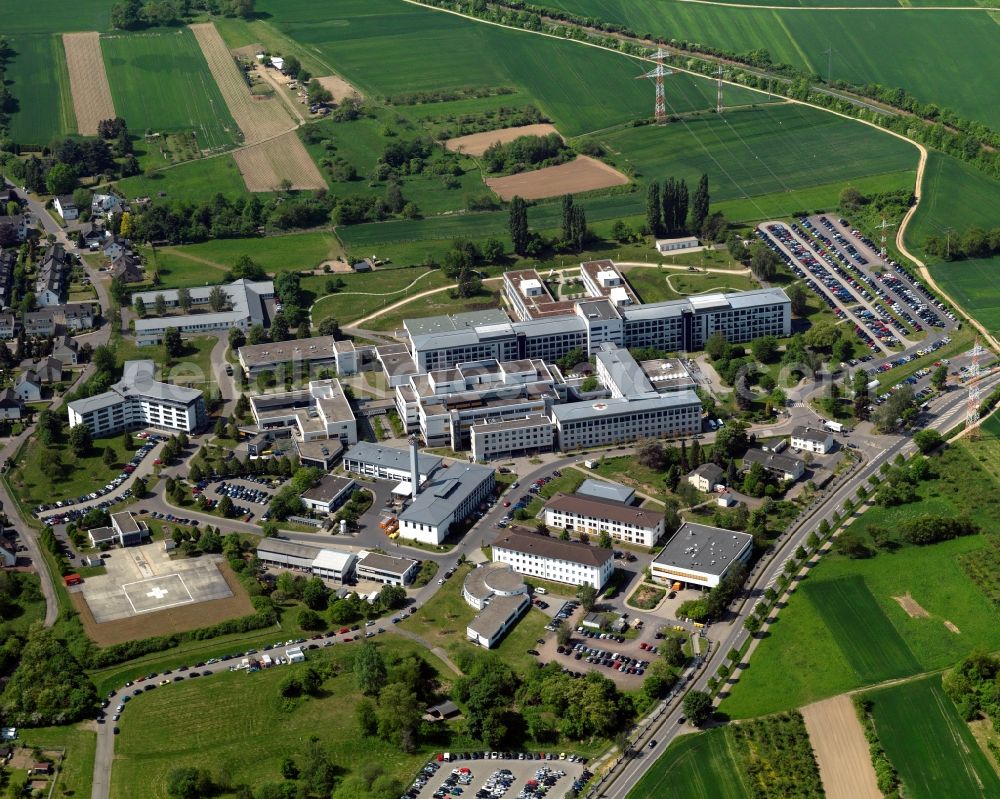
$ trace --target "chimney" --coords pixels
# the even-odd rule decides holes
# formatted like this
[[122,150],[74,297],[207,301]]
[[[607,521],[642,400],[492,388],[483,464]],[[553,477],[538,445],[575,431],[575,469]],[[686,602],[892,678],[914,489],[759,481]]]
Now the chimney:
[[411,485],[411,496],[414,501],[419,494],[420,478],[418,466],[418,454],[417,439],[416,435],[411,435],[408,439],[410,451]]

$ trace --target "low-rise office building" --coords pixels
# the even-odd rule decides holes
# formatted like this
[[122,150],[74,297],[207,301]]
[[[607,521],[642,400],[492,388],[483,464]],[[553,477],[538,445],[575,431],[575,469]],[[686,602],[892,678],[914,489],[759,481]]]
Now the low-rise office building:
[[522,418],[476,424],[470,426],[470,440],[472,456],[476,461],[482,463],[500,458],[509,458],[551,451],[553,444],[554,432],[551,420],[542,413]]
[[621,484],[588,478],[583,481],[575,493],[577,496],[593,498],[616,502],[625,505],[631,505],[635,497],[635,489]]
[[441,543],[448,535],[452,527],[462,523],[474,513],[495,493],[495,470],[475,464],[451,463],[447,467],[435,472],[412,501],[399,515],[399,533],[401,537],[436,545]]
[[806,426],[798,426],[793,429],[790,439],[790,444],[792,448],[810,452],[816,454],[825,455],[834,448],[834,439],[830,431]]
[[668,394],[630,399],[603,399],[591,402],[580,402],[553,406],[551,414],[557,433],[558,448],[564,451],[572,449],[617,445],[648,438],[665,438],[689,436],[701,432],[702,402],[694,391],[681,391]]
[[150,427],[171,431],[190,433],[197,431],[204,425],[207,416],[204,400],[200,390],[160,382],[154,379],[155,366],[152,360],[125,361],[122,378],[104,393],[71,402],[68,406],[69,426],[86,424],[94,437],[105,436],[133,428]]
[[[346,471],[376,478],[410,483],[411,479],[410,454],[406,450],[360,441],[352,446],[344,453],[343,464]],[[425,453],[418,453],[418,469],[421,481],[425,481],[432,474],[440,468],[443,462],[443,458]]]
[[362,580],[384,584],[405,586],[412,582],[419,569],[419,562],[411,559],[370,552],[361,552],[357,564],[356,571],[358,580]]
[[238,349],[239,362],[246,376],[253,377],[264,372],[275,372],[281,367],[286,367],[293,373],[305,374],[316,368],[327,366],[336,367],[336,342],[333,336],[317,336],[310,338],[243,346]]
[[492,562],[483,564],[469,572],[463,584],[463,596],[468,605],[477,610],[482,610],[496,597],[527,595],[528,589],[523,579],[510,565],[505,563]]
[[570,495],[558,493],[547,501],[544,507],[544,517],[546,525],[554,529],[562,529],[578,533],[585,533],[592,537],[607,533],[615,540],[643,546],[653,546],[664,533],[664,513],[592,496]]
[[131,512],[125,511],[111,514],[110,519],[111,525],[107,527],[95,528],[88,531],[88,536],[92,547],[104,547],[118,544],[123,547],[139,545],[150,537],[149,531],[144,522],[137,519]]
[[651,577],[654,582],[669,585],[680,582],[682,586],[709,588],[716,587],[735,564],[748,561],[752,553],[753,537],[748,534],[685,521],[651,563]]
[[334,512],[348,500],[354,492],[357,486],[356,482],[352,479],[327,474],[321,477],[318,483],[303,493],[301,499],[304,505],[311,511],[329,514]]
[[510,564],[520,574],[577,586],[589,584],[599,591],[610,578],[614,569],[612,550],[535,534],[512,532],[503,535],[492,544],[493,561]]
[[477,616],[467,626],[467,637],[470,641],[487,649],[491,649],[499,643],[506,634],[531,607],[531,602],[526,593],[510,596],[495,596]]
[[[191,287],[189,294],[192,305],[192,313],[135,319],[134,324],[136,341],[139,346],[161,343],[167,328],[178,328],[182,334],[196,335],[212,332],[225,332],[233,328],[245,330],[256,324],[267,325],[268,319],[265,301],[274,297],[274,286],[272,281],[252,281],[241,279],[221,288],[227,299],[228,309],[217,311],[208,310],[214,286]],[[166,289],[135,293],[133,299],[141,298],[147,308],[154,308],[158,297],[162,297],[168,309],[178,308],[180,303],[178,291]]]
[[358,442],[357,425],[354,413],[339,381],[335,379],[311,381],[305,389],[269,394],[250,396],[251,410],[258,428],[263,431],[287,427],[292,427],[296,440],[309,441],[336,439],[347,446]]
[[304,571],[319,577],[343,582],[348,581],[354,576],[358,556],[354,552],[329,548],[322,548],[275,537],[265,537],[260,540],[257,547],[257,558],[266,565]]

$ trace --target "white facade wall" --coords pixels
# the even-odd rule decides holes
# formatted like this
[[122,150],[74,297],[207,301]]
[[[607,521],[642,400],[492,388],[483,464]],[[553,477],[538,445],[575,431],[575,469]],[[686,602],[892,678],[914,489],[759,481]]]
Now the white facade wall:
[[551,528],[567,529],[571,531],[584,532],[590,535],[598,535],[602,532],[606,532],[615,540],[646,546],[651,546],[657,542],[664,532],[662,519],[654,527],[643,527],[619,521],[600,518],[557,509],[545,508],[545,524]]
[[527,450],[551,450],[553,442],[553,424],[547,419],[540,419],[521,426],[492,430],[473,427],[471,431],[471,449],[473,457],[477,462],[484,462],[500,457]]
[[831,450],[833,442],[832,436],[828,436],[824,441],[816,441],[810,438],[801,438],[797,437],[793,434],[790,439],[790,443],[792,447],[798,449],[821,455],[825,454]]
[[674,437],[692,435],[701,432],[702,405],[693,403],[689,405],[620,413],[610,415],[597,412],[589,419],[573,420],[565,422],[555,419],[559,435],[559,447],[564,450],[580,447],[593,447],[611,444],[618,444],[648,438]]
[[508,563],[519,573],[547,580],[579,586],[588,583],[598,590],[604,586],[613,573],[614,568],[612,556],[599,567],[502,548],[494,546],[492,550],[494,562]]
[[190,433],[197,429],[198,425],[197,401],[185,406],[176,405],[149,398],[133,396],[110,405],[81,414],[69,406],[68,410],[70,427],[86,423],[94,437],[108,435],[134,427],[153,427],[181,432]]

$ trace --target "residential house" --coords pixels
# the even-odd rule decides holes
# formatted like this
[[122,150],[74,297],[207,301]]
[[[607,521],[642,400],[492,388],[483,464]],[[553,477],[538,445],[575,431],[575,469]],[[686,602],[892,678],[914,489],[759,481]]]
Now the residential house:
[[36,373],[32,370],[26,370],[19,375],[15,382],[14,392],[18,398],[24,402],[36,402],[41,400],[42,396],[42,385]]
[[115,237],[106,243],[103,250],[104,256],[113,261],[129,250],[126,240]]
[[109,235],[107,230],[102,223],[95,219],[93,220],[80,231],[85,246],[89,247],[90,249],[95,250],[99,248],[101,244]]
[[79,210],[70,194],[55,197],[53,201],[53,206],[57,213],[67,222],[75,220],[79,218]]
[[0,314],[0,339],[6,340],[14,338],[17,332],[18,322],[16,315],[8,312]]
[[0,307],[10,307],[12,298],[12,292],[14,284],[14,270],[17,260],[17,255],[15,251],[11,250],[0,251]]
[[36,302],[39,307],[48,307],[58,305],[65,302],[68,296],[69,280],[69,263],[62,245],[56,244],[51,247],[42,262],[37,271],[35,288]]
[[75,303],[66,303],[54,309],[56,313],[55,321],[62,325],[68,330],[81,330],[95,327],[95,318],[98,312],[96,304],[92,302],[77,302]]
[[144,280],[144,274],[142,265],[138,257],[128,252],[122,252],[119,256],[113,259],[109,268],[109,273],[112,279],[118,279],[125,283],[136,283]]
[[830,431],[806,426],[796,426],[791,434],[790,443],[792,448],[810,452],[816,454],[825,455],[834,448],[834,440]]
[[115,213],[124,210],[124,202],[121,198],[114,195],[106,194],[94,194],[91,199],[91,211],[92,217],[102,216],[108,219]]
[[687,479],[688,483],[692,485],[700,491],[707,492],[713,491],[715,486],[721,484],[725,484],[724,474],[723,470],[716,463],[708,462],[698,467],[688,474]]
[[0,420],[16,420],[22,417],[23,401],[18,397],[13,388],[9,387],[0,390]]
[[24,242],[28,235],[33,219],[29,214],[6,215],[3,211],[2,204],[0,204],[0,246],[13,246]]
[[78,364],[79,360],[78,350],[79,346],[75,339],[65,334],[63,334],[55,339],[53,343],[52,357],[58,359],[65,366]]
[[53,308],[46,308],[35,311],[25,312],[23,322],[24,330],[26,337],[46,337],[51,336],[55,333],[56,321],[56,310]]
[[38,365],[34,367],[34,371],[39,381],[43,384],[50,385],[62,381],[63,364],[59,359],[52,357],[48,357],[41,360]]

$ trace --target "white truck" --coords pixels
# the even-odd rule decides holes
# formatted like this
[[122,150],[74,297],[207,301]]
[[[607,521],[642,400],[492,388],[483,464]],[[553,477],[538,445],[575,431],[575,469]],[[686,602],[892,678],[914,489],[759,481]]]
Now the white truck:
[[843,432],[844,428],[843,424],[839,422],[827,420],[823,423],[825,427],[830,430],[838,433]]

